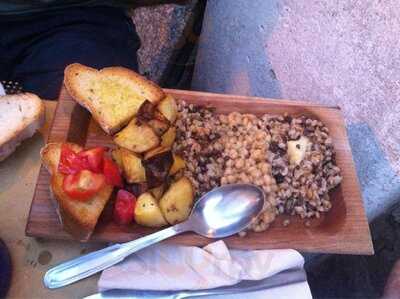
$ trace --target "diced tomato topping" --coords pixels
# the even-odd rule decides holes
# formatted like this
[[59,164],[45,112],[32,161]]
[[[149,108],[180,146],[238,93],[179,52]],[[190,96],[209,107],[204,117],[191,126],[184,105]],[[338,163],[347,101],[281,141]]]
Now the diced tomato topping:
[[62,144],[59,164],[58,166],[58,170],[60,173],[67,174],[73,174],[77,173],[82,170],[87,169],[89,169],[89,164],[87,158],[83,157],[81,157],[76,153],[66,144]]
[[89,170],[82,170],[77,173],[66,175],[63,181],[63,189],[68,196],[75,199],[83,201],[87,200],[93,196],[104,186],[105,182],[105,176],[102,174],[98,174],[93,172]]
[[104,157],[103,162],[103,173],[104,173],[107,184],[114,186],[122,187],[122,178],[118,167],[110,158],[106,157]]
[[136,204],[136,197],[131,193],[125,190],[121,189],[120,189],[117,194],[116,203],[115,201],[113,216],[114,221],[118,224],[128,224],[132,222],[134,218],[134,212]]
[[103,170],[103,158],[106,148],[102,147],[97,147],[90,149],[81,151],[78,155],[80,157],[87,159],[88,164],[89,166],[89,170],[90,170],[97,173],[101,173]]

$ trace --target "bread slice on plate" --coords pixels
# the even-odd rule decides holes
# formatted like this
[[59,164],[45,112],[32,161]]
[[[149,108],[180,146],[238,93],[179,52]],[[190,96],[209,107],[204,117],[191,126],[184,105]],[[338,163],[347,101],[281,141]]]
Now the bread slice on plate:
[[148,100],[154,104],[158,103],[165,95],[161,88],[152,82],[131,70],[121,67],[109,67],[99,70],[76,63],[70,65],[65,69],[64,78],[64,84],[70,95],[81,105],[88,109],[104,131],[111,135],[117,132],[133,118],[144,101]]
[[14,152],[17,146],[24,140],[33,136],[36,131],[44,124],[45,118],[45,108],[43,103],[40,98],[33,94],[29,93],[25,93],[21,94],[0,96],[0,161],[2,161]]
[[[69,233],[76,239],[82,241],[87,241],[90,237],[105,206],[109,199],[113,190],[112,185],[106,185],[94,196],[90,199],[85,201],[80,201],[69,197],[64,191],[62,187],[64,178],[63,174],[57,171],[61,153],[61,143],[48,143],[41,151],[41,156],[43,164],[51,174],[51,182],[50,187],[53,201],[62,224],[65,230]],[[68,143],[71,149],[77,152],[81,151],[83,148],[76,144]]]

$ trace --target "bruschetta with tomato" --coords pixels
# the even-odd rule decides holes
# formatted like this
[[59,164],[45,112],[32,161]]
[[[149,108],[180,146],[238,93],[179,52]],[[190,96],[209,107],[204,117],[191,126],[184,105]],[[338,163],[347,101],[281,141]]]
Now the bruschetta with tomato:
[[51,182],[50,187],[59,217],[66,231],[78,240],[85,241],[89,239],[106,204],[111,196],[114,186],[122,187],[122,179],[117,165],[106,154],[106,148],[102,147],[97,147],[85,150],[81,146],[71,143],[49,143],[42,149],[41,154],[42,162],[51,174]]

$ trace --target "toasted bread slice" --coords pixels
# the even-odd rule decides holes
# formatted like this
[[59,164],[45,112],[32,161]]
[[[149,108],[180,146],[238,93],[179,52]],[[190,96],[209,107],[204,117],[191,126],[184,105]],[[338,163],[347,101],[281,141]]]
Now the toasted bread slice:
[[161,88],[152,82],[131,70],[121,67],[109,67],[98,70],[76,63],[67,66],[65,70],[64,83],[71,96],[80,104],[90,111],[93,116],[103,129],[103,130],[112,135],[118,131],[132,119],[136,114],[144,101],[148,100],[156,105],[165,95]]
[[36,95],[28,93],[21,94],[0,96],[0,161],[5,159],[14,152],[17,146],[24,140],[34,135],[35,132],[44,124],[45,118],[45,108],[43,102]]
[[[65,176],[57,171],[59,161],[61,152],[61,143],[49,143],[41,151],[42,162],[52,175],[50,186],[54,202],[56,205],[57,211],[65,230],[78,240],[85,241],[89,239],[105,206],[109,199],[113,190],[112,185],[105,185],[97,194],[87,201],[80,201],[69,197],[62,188],[64,177]],[[78,153],[83,148],[78,145],[69,142],[70,148]]]
[[[61,153],[61,147],[62,143],[49,143],[43,148],[42,148],[40,153],[41,155],[42,162],[43,164],[46,168],[52,175],[56,173],[57,171]],[[75,152],[79,152],[84,149],[83,148],[83,147],[73,143],[65,143]]]

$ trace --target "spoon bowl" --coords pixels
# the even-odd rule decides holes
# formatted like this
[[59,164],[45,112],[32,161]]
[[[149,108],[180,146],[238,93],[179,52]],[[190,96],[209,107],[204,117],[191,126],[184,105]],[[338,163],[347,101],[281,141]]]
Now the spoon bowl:
[[47,271],[43,280],[46,287],[52,289],[68,285],[99,272],[120,262],[131,254],[151,245],[183,232],[192,231],[203,236],[211,238],[223,238],[238,233],[248,226],[252,220],[256,218],[263,209],[265,198],[263,191],[259,188],[255,186],[246,184],[237,184],[235,185],[226,185],[215,189],[202,196],[196,203],[188,219],[184,222],[132,241],[121,244],[115,244],[105,248],[74,259],[63,263]]
[[198,234],[210,238],[221,238],[229,236],[239,232],[246,228],[259,214],[262,210],[264,206],[265,198],[264,192],[259,188],[253,185],[245,184],[235,184],[233,185],[226,185],[216,188],[202,196],[195,204],[189,217],[186,223]]

